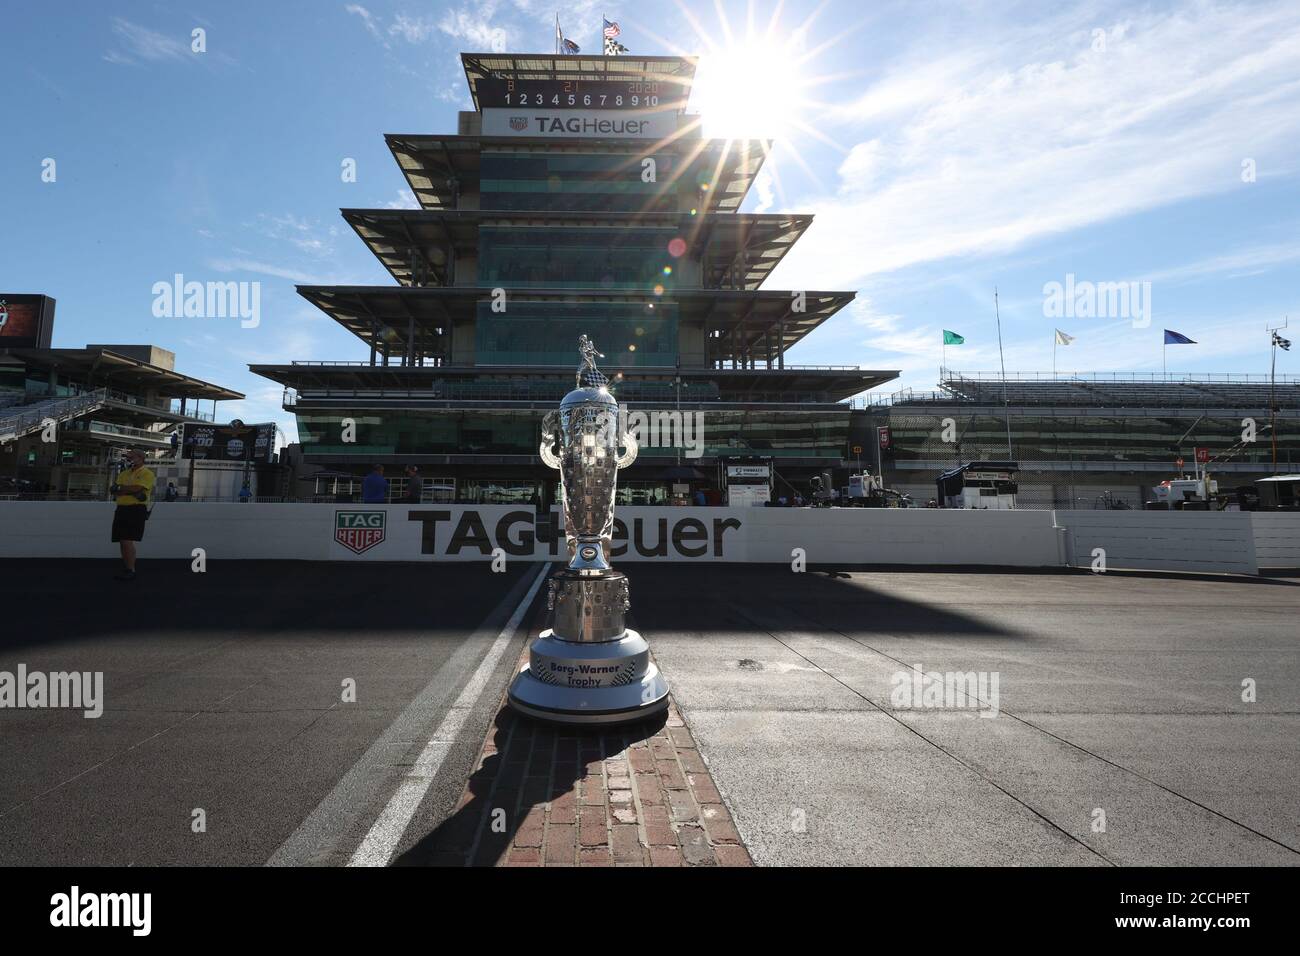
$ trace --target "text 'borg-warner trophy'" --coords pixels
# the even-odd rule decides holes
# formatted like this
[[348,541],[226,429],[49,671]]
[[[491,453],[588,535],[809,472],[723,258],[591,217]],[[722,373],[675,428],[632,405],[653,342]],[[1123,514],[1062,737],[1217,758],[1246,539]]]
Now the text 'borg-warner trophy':
[[529,662],[513,682],[508,699],[516,710],[542,719],[574,723],[614,723],[639,719],[667,708],[668,686],[650,659],[647,642],[636,631],[625,626],[625,614],[630,605],[627,576],[610,568],[617,471],[633,463],[638,449],[635,437],[620,430],[618,405],[609,388],[609,379],[596,368],[596,357],[604,358],[586,335],[580,337],[577,387],[564,397],[558,410],[545,414],[539,453],[546,465],[560,470],[565,534],[569,558],[568,567],[554,574],[549,581],[548,607],[553,613],[552,628],[543,631],[530,647]]

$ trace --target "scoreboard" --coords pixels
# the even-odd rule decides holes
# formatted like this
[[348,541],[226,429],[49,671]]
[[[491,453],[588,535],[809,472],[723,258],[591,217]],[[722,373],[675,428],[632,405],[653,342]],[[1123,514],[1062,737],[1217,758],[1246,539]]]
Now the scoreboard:
[[639,80],[575,80],[479,78],[476,83],[476,92],[480,108],[545,107],[560,109],[627,110],[679,110],[685,108],[686,92],[681,85],[672,82]]
[[270,462],[274,454],[276,425],[272,423],[248,425],[237,419],[226,426],[184,423],[182,427],[182,458],[238,461]]

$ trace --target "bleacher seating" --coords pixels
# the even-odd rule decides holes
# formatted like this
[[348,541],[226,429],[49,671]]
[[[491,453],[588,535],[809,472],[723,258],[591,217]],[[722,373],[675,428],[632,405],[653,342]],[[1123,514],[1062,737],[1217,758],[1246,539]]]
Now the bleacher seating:
[[[953,372],[945,374],[940,385],[951,397],[961,401],[1000,406],[1005,401],[1015,406],[1133,408],[1267,408],[1270,400],[1270,385],[1266,377],[1258,376],[1233,380],[1191,376],[1145,378],[1101,375],[1046,378],[997,377]],[[1279,376],[1275,392],[1278,408],[1300,408],[1300,382]]]

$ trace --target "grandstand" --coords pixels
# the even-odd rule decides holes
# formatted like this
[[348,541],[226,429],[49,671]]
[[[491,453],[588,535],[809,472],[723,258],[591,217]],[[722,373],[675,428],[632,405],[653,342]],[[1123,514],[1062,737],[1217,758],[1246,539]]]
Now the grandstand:
[[876,427],[889,426],[890,448],[881,454],[886,483],[923,502],[932,496],[935,476],[967,460],[1009,457],[1021,463],[1020,507],[1139,507],[1151,497],[1151,486],[1178,474],[1177,459],[1183,459],[1185,472],[1193,469],[1197,447],[1209,449],[1209,469],[1226,491],[1274,473],[1274,436],[1278,473],[1300,472],[1300,377],[1237,374],[1185,375],[1097,373],[1077,374],[956,372],[944,370],[936,392],[900,391],[888,397],[874,397],[855,413],[854,441],[874,450]]
[[[1239,374],[1162,376],[1158,375],[1140,376],[1105,373],[1075,374],[1065,378],[1033,373],[1010,375],[1004,378],[990,374],[952,372],[943,375],[940,383],[944,395],[974,402],[1002,404],[1004,400],[1016,405],[1040,407],[1068,406],[1116,408],[1267,408],[1274,386],[1266,375]],[[1274,383],[1278,401],[1294,409],[1300,402],[1300,377],[1282,376]]]

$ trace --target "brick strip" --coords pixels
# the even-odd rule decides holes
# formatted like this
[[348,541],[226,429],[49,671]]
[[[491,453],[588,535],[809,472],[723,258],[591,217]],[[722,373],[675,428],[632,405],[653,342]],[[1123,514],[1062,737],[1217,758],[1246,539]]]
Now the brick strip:
[[[576,866],[752,866],[752,861],[689,730],[673,703],[656,720],[606,729],[548,725],[514,713],[503,699],[455,813],[430,836],[428,861],[436,865]],[[518,666],[527,661],[526,646]]]

